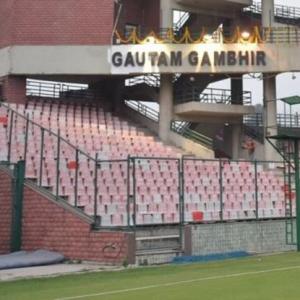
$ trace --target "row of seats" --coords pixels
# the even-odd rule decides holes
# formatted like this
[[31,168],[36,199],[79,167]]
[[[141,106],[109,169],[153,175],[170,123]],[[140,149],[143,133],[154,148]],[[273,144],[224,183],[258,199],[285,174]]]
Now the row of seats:
[[[69,100],[67,105],[55,102],[30,100],[27,105],[10,105],[13,109],[23,116],[27,116],[36,123],[55,132],[60,128],[60,134],[66,141],[60,141],[59,149],[57,143],[58,139],[56,135],[31,124],[28,129],[28,146],[25,154],[25,142],[26,118],[15,115],[10,129],[11,112],[4,107],[0,107],[0,137],[4,146],[0,153],[0,160],[6,160],[9,153],[13,161],[26,157],[26,177],[36,179],[39,184],[66,198],[72,205],[76,205],[91,215],[100,215],[102,224],[106,226],[122,226],[135,221],[138,224],[174,223],[179,221],[180,200],[179,189],[179,159],[182,154],[181,150],[174,147],[166,146],[156,138],[127,120],[91,103],[79,104]],[[223,210],[223,220],[250,219],[258,217],[272,218],[285,216],[285,197],[283,171],[282,166],[271,163],[257,164],[257,192],[255,188],[254,165],[248,162],[211,161],[191,159],[184,162],[184,178],[183,195],[185,221],[195,221],[195,212],[202,212],[202,221],[216,221],[221,219],[220,211]],[[136,159],[128,165],[128,155],[147,158]],[[76,150],[70,144],[78,146],[84,153],[78,152],[76,161]],[[10,130],[12,134],[10,152],[8,147]],[[97,163],[91,158],[97,155],[102,161]],[[57,168],[60,176],[57,181]],[[128,217],[128,204],[131,211]],[[118,161],[106,162],[105,159]],[[95,190],[95,177],[96,173],[97,177]],[[219,185],[222,176],[222,187]],[[58,149],[60,156],[58,160]]]

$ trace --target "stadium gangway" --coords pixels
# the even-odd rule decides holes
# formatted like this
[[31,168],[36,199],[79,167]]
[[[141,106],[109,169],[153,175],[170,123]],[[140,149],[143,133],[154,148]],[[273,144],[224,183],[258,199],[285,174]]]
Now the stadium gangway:
[[[191,129],[190,128],[191,123],[190,122],[180,121],[173,121],[170,125],[170,129],[174,132],[182,136],[195,142],[203,145],[211,149],[213,148],[213,140],[210,138],[198,132]],[[139,101],[128,100],[124,102],[127,106],[143,115],[147,118],[155,122],[159,122],[159,112],[156,110],[139,102]]]

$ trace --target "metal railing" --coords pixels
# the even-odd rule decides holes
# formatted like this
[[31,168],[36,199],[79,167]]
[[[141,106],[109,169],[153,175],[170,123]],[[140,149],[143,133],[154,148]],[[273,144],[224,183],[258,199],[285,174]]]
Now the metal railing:
[[146,84],[149,86],[154,87],[159,87],[160,85],[160,75],[158,74],[153,74],[149,75],[143,75],[130,78],[126,79],[125,84],[127,86],[134,86],[136,85],[145,83]]
[[[299,20],[300,18],[300,9],[299,7],[295,7],[283,5],[275,5],[274,11],[275,17],[283,18],[286,19],[290,19]],[[262,12],[262,6],[261,2],[252,2],[254,3],[250,6],[244,9],[244,11],[249,12],[256,14],[261,14]]]
[[252,93],[249,91],[243,91],[243,94],[241,95],[241,99],[232,99],[232,94],[231,90],[223,89],[207,88],[203,91],[195,87],[191,87],[187,88],[179,89],[175,91],[175,103],[197,102],[215,104],[236,104],[251,105],[252,101]]
[[[272,204],[284,196],[282,189],[284,185],[282,174],[283,170],[282,162],[235,161],[223,160],[204,160],[185,157],[130,157],[126,159],[112,160],[106,160],[101,157],[102,153],[97,152],[94,157],[87,154],[56,133],[41,126],[3,103],[0,103],[2,115],[6,110],[7,119],[3,125],[4,117],[1,121],[5,131],[5,139],[1,144],[1,154],[7,150],[6,161],[13,163],[21,158],[26,161],[26,177],[34,179],[37,185],[43,188],[47,188],[58,200],[63,200],[94,219],[94,227],[129,227],[150,224],[182,224],[197,221],[193,219],[193,211],[202,211],[205,215],[204,221],[217,221],[255,219],[280,218],[285,214],[265,214],[266,196]],[[272,194],[266,194],[266,187],[270,187]],[[178,127],[181,131],[185,127],[179,123]],[[275,210],[276,206],[272,205],[270,211]],[[271,183],[269,177],[273,178]]]
[[85,98],[94,99],[95,95],[85,86],[81,84],[63,83],[51,82],[36,80],[27,79],[26,86],[26,96],[31,97],[29,96],[48,98],[58,99],[62,97],[66,99],[68,98],[77,99]]
[[[176,133],[180,135],[197,143],[204,145],[209,148],[212,149],[213,142],[212,139],[193,130],[189,128],[189,127],[191,123],[190,122],[180,121],[173,121],[170,126],[171,130]],[[137,101],[129,100],[130,101],[125,101],[125,104],[129,107],[133,109],[146,117],[151,120],[157,122],[159,121],[159,112],[156,110],[144,105]]]
[[191,14],[188,12],[181,12],[181,16],[180,17],[176,23],[173,27],[175,31],[178,31],[182,29],[190,17]]
[[[281,113],[277,114],[277,123],[278,127],[285,128],[300,128],[300,117],[297,113],[293,114],[284,114]],[[263,114],[261,113],[256,113],[258,114],[244,116],[244,121],[243,119],[244,124],[249,126],[256,127],[263,127],[264,125],[263,118]]]
[[[2,141],[2,145],[1,150],[2,154],[7,146],[7,151],[5,161],[11,163],[15,163],[20,160],[26,161],[26,177],[33,180],[40,187],[47,187],[47,190],[53,194],[58,199],[62,199],[62,196],[65,196],[65,190],[66,186],[63,186],[63,177],[72,172],[73,187],[72,191],[68,191],[69,204],[80,209],[79,189],[82,188],[79,179],[80,165],[89,168],[90,164],[94,164],[96,169],[99,163],[97,156],[93,157],[77,147],[61,136],[60,131],[54,132],[50,129],[48,129],[29,119],[29,115],[25,116],[12,108],[3,102],[0,102],[0,107],[7,109],[6,141]],[[93,215],[95,222],[98,220],[97,209],[96,207],[93,214],[85,213],[90,216]],[[15,125],[17,121],[23,124],[21,128]],[[35,165],[35,172],[27,172],[34,167]],[[96,193],[95,202],[97,197]]]
[[296,113],[294,114],[277,114],[277,123],[279,127],[290,128],[300,128],[300,116]]

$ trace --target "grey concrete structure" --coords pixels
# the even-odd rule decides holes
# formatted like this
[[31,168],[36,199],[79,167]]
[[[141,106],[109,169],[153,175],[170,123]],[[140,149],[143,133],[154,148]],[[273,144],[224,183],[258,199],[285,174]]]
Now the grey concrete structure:
[[285,220],[270,220],[268,221],[253,221],[228,223],[210,224],[192,225],[188,225],[186,229],[186,239],[185,244],[187,255],[203,255],[236,251],[246,251],[250,253],[267,253],[296,250],[296,246],[286,245],[285,226]]

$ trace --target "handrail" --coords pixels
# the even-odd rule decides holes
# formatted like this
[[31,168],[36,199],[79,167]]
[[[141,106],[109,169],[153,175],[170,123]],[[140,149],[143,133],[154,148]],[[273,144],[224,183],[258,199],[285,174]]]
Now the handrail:
[[88,88],[78,84],[67,83],[63,83],[39,81],[27,79],[26,88],[26,96],[43,97],[54,98],[61,98],[62,96],[65,98],[80,98],[84,97],[86,99],[94,99],[95,96]]
[[182,89],[177,89],[175,92],[175,103],[198,102],[206,103],[221,104],[239,104],[240,101],[245,105],[252,105],[252,95],[251,91],[243,91],[241,98],[243,99],[232,99],[232,94],[231,90],[227,89],[207,88],[203,91],[195,86],[191,87],[187,87]]
[[[171,130],[189,139],[205,145],[206,146],[212,148],[213,143],[212,139],[193,130],[189,129],[190,124],[191,123],[182,121],[184,122],[173,121],[170,125]],[[158,122],[159,120],[159,112],[155,110],[154,109],[140,103],[141,102],[131,100],[127,100],[126,99],[125,104],[129,107],[140,113],[149,119],[153,121]]]
[[1,99],[0,102],[0,107],[2,106],[6,108],[7,110],[11,111],[16,115],[27,121],[28,119],[29,124],[36,126],[42,130],[43,130],[51,135],[55,136],[56,137],[62,141],[75,150],[84,155],[89,159],[93,161],[95,161],[95,158],[92,157],[76,146],[71,143],[67,140],[59,135],[59,134],[54,132],[51,130],[44,127],[16,111],[16,110],[13,109],[2,100],[4,99]]
[[[300,115],[296,113],[294,114],[288,114],[278,113],[277,116],[277,123],[278,127],[287,128],[300,128]],[[256,113],[258,114],[244,116],[244,120],[243,121],[245,125],[255,127],[263,127],[263,114],[261,113]]]
[[191,14],[188,12],[183,12],[183,13],[175,25],[174,28],[175,31],[178,31],[183,28],[184,25],[188,20]]
[[159,87],[160,85],[160,75],[158,74],[153,74],[149,75],[142,75],[126,79],[125,85],[128,86],[133,86],[144,83],[152,87]]

